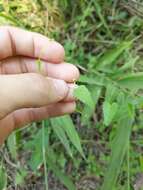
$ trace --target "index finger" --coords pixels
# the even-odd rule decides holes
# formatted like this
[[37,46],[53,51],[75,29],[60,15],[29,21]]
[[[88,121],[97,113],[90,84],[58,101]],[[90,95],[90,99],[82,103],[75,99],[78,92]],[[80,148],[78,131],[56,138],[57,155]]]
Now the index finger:
[[4,26],[0,27],[0,59],[4,59],[8,57],[19,55],[36,58],[42,59],[47,61],[55,63],[59,63],[63,61],[64,60],[64,56],[65,54],[63,46],[57,42],[46,37],[38,33],[30,32],[14,27],[7,26]]

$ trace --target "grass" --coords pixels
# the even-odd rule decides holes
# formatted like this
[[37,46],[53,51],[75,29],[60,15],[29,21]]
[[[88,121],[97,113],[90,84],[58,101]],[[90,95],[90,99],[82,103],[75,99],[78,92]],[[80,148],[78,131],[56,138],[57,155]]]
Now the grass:
[[143,21],[141,12],[143,9],[142,1],[124,0],[119,1],[103,0],[80,0],[73,4],[73,2],[68,0],[58,1],[50,1],[39,0],[35,1],[20,0],[0,1],[0,24],[8,23],[42,33],[56,39],[64,45],[66,52],[66,61],[76,64],[82,73],[78,83],[80,87],[75,94],[81,102],[78,103],[77,112],[70,117],[66,116],[45,121],[20,130],[10,137],[2,150],[0,174],[4,180],[0,180],[0,187],[19,185],[22,190],[26,186],[33,187],[33,189],[40,184],[45,189],[50,189],[54,190],[58,187],[59,190],[76,190],[138,190],[143,187],[142,178],[143,168],[142,144],[143,122],[143,115],[142,111],[143,105],[142,91],[143,75],[142,71],[143,53],[143,45],[142,41]]

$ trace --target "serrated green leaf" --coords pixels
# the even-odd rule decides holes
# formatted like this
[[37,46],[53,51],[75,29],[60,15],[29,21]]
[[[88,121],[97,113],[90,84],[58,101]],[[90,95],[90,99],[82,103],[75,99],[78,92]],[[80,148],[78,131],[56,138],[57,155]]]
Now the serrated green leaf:
[[83,85],[79,86],[74,90],[74,96],[82,102],[88,106],[92,109],[94,109],[94,102],[90,93],[88,89]]
[[[95,108],[98,101],[101,94],[102,88],[103,87],[95,86],[91,86],[93,87],[89,87],[89,89],[91,93],[92,98],[94,102],[94,106]],[[94,111],[94,110],[87,106],[85,106],[82,112],[81,121],[82,123],[87,124],[87,123],[92,115]]]
[[112,102],[112,104],[106,101],[103,103],[103,109],[104,123],[106,126],[110,125],[115,116],[117,112],[118,106],[118,104],[114,102],[113,104]]

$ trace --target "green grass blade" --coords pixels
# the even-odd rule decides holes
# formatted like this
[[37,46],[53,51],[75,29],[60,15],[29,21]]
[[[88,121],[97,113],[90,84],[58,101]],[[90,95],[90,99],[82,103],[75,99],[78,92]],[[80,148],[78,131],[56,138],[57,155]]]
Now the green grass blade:
[[[99,79],[99,75],[98,78],[94,75],[95,76],[90,77],[92,76],[82,75],[81,75],[78,81],[82,83],[89,84],[90,85],[103,86],[104,86],[104,78],[103,77],[101,78]],[[98,82],[102,80],[101,79],[102,79],[103,82]]]
[[133,68],[135,64],[136,64],[140,57],[138,56],[134,57],[132,57],[129,59],[130,60],[126,62],[122,67],[118,68],[118,71],[125,71],[130,69]]
[[74,146],[84,158],[84,155],[80,141],[80,138],[71,119],[70,116],[66,115],[67,116],[63,116],[59,118],[52,119],[53,127],[54,129],[54,126],[58,126],[58,128],[63,129],[66,134],[71,142]]
[[18,26],[23,27],[23,23],[20,23],[20,21],[14,18],[10,15],[5,15],[7,14],[0,13],[0,17],[5,19],[6,21],[10,22],[10,23],[15,25]]
[[106,21],[102,13],[102,9],[100,5],[97,1],[93,1],[93,2],[95,6],[96,12],[101,21],[101,22],[106,29],[110,37],[112,37],[112,34],[107,23],[106,22]]
[[85,157],[83,152],[80,140],[80,138],[76,130],[71,118],[69,117],[71,116],[66,115],[68,116],[64,116],[62,117],[63,127],[67,135],[72,143],[82,156]]
[[0,169],[0,190],[6,190],[7,182],[7,175],[5,170],[1,164]]
[[65,186],[65,188],[66,186],[68,190],[76,190],[76,187],[75,186],[69,177],[62,172],[61,169],[59,169],[56,165],[52,160],[52,158],[51,160],[49,154],[47,160],[47,161],[50,171],[51,169],[56,176]]
[[52,127],[55,133],[65,148],[70,156],[72,157],[72,152],[70,147],[69,140],[68,140],[64,129],[63,128],[62,118],[53,118],[55,119],[51,119],[51,121]]
[[7,141],[7,145],[12,158],[16,161],[17,159],[17,155],[18,157],[17,152],[17,145],[16,132],[14,132],[8,137]]
[[[43,157],[44,171],[45,185],[45,190],[46,190],[50,189],[48,187],[48,171],[47,167],[46,154],[45,139],[45,133],[46,135],[45,131],[46,121],[43,120],[42,123],[42,153]],[[47,137],[48,139],[48,144],[47,147],[49,144],[49,136]]]
[[132,42],[128,41],[130,42],[122,42],[119,44],[114,48],[108,51],[100,58],[99,57],[98,63],[99,63],[96,68],[99,69],[106,68],[108,64],[109,65],[113,65],[117,59],[125,50],[131,46]]
[[101,190],[111,190],[113,189],[115,184],[116,184],[117,178],[120,171],[121,165],[123,161],[124,157],[125,156],[128,145],[129,139],[131,132],[131,128],[133,121],[133,120],[127,112],[127,116],[123,120],[118,122],[118,127],[114,141],[112,145],[112,149],[111,158],[109,165],[109,166],[105,175],[104,181]]
[[143,87],[143,72],[141,72],[137,73],[129,74],[123,77],[118,80],[119,85],[125,88],[132,89],[130,90],[135,90],[142,89]]

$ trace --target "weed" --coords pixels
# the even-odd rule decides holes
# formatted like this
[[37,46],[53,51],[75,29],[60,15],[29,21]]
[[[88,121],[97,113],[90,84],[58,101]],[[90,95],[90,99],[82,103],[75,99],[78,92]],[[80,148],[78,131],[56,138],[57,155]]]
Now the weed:
[[[122,189],[131,190],[135,187],[141,186],[136,179],[137,175],[143,173],[142,154],[142,137],[143,127],[142,110],[143,106],[142,89],[143,78],[142,67],[142,49],[143,51],[142,39],[143,21],[141,16],[142,2],[134,1],[90,0],[68,1],[70,0],[56,1],[47,1],[41,0],[33,1],[21,0],[23,1],[14,0],[12,1],[0,1],[0,24],[8,23],[25,28],[33,31],[37,31],[55,38],[63,43],[66,51],[66,61],[73,63],[81,70],[81,76],[78,82],[79,86],[75,91],[75,95],[80,101],[78,111],[71,116],[65,116],[44,121],[37,124],[31,124],[31,128],[27,127],[16,132],[9,137],[6,148],[3,149],[4,155],[9,151],[8,158],[12,164],[8,164],[7,159],[2,159],[0,170],[1,179],[0,182],[1,189],[5,188],[7,184],[12,183],[23,186],[33,179],[30,174],[40,181],[46,189],[55,189],[51,181],[52,178],[51,171],[64,186],[60,186],[60,190],[66,188],[70,190],[83,189],[88,186],[91,190],[95,189],[100,190],[120,190]],[[9,168],[11,166],[16,175],[9,174]],[[39,69],[41,69],[41,64],[39,59],[37,63]],[[23,155],[25,165],[19,155]],[[97,181],[92,188],[92,181]],[[137,11],[138,3],[141,8]],[[54,184],[57,184],[55,179]]]

